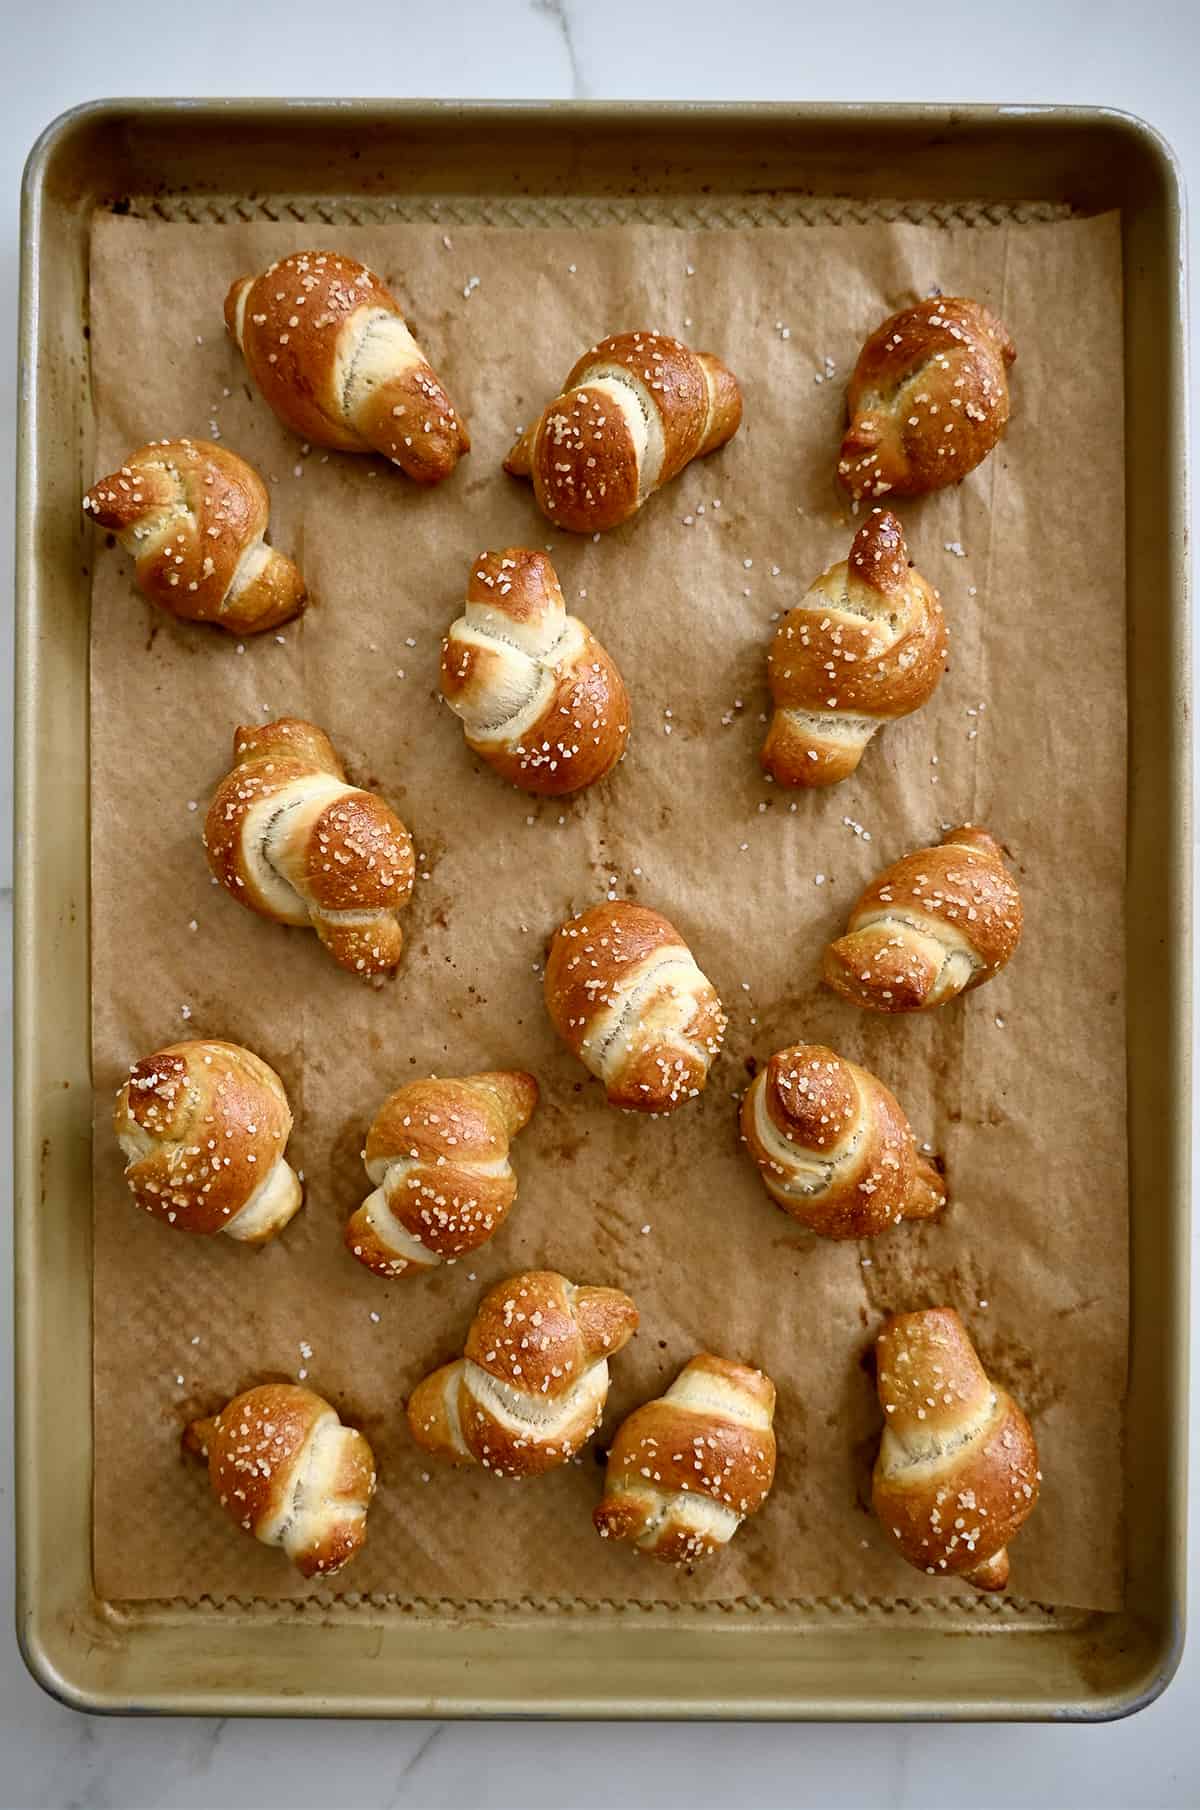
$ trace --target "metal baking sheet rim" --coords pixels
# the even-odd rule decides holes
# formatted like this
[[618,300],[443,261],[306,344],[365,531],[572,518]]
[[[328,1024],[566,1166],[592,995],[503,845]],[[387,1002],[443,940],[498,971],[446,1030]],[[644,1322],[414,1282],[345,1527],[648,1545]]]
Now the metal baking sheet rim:
[[[15,1192],[18,1640],[32,1676],[63,1703],[98,1712],[394,1716],[731,1717],[769,1719],[1112,1719],[1153,1702],[1175,1673],[1184,1638],[1190,1101],[1191,837],[1183,198],[1172,152],[1144,121],[1099,108],[745,104],[143,101],[94,102],[53,122],[30,154],[22,193],[16,629]],[[131,1611],[97,1600],[91,1580],[90,1125],[88,922],[87,549],[77,505],[91,428],[85,339],[88,223],[93,203],[151,189],[154,144],[186,160],[188,138],[217,132],[227,148],[254,137],[262,193],[262,142],[286,149],[326,195],[360,188],[349,146],[369,128],[374,162],[430,134],[450,145],[481,134],[520,158],[553,131],[558,165],[626,195],[639,186],[634,164],[620,181],[621,144],[651,145],[700,192],[705,173],[720,187],[732,163],[747,192],[764,186],[837,196],[921,195],[928,200],[1042,198],[1121,208],[1125,246],[1129,691],[1129,917],[1142,927],[1127,949],[1131,1239],[1130,1410],[1126,1473],[1127,1605],[1119,1614],[1068,1617],[1064,1629],[980,1625],[965,1664],[963,1628],[895,1606],[713,1618],[609,1612],[440,1616],[361,1605],[351,1613],[254,1615],[156,1605]],[[492,166],[467,193],[522,192]]]

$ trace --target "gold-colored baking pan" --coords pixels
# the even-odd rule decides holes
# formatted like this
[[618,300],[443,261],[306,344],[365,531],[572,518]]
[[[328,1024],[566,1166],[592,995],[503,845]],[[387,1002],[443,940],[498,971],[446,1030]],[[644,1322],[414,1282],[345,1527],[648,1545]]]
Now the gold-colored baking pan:
[[[32,1672],[64,1702],[99,1710],[386,1715],[1105,1718],[1138,1709],[1169,1681],[1183,1641],[1188,1213],[1190,843],[1181,187],[1169,151],[1147,126],[1120,114],[1063,108],[1025,108],[114,102],[70,112],[48,129],[28,161],[23,200],[17,599],[16,1229],[19,1638]],[[88,912],[88,565],[79,498],[93,471],[87,328],[89,220],[98,202],[181,222],[264,216],[328,221],[421,216],[435,197],[452,218],[607,224],[640,218],[738,224],[803,214],[928,217],[1121,209],[1124,245],[1129,728],[1128,1015],[1132,1347],[1125,1469],[1126,1608],[1119,1614],[1020,1613],[982,1601],[751,1603],[737,1616],[570,1605],[473,1613],[368,1599],[262,1608],[109,1604],[95,1597],[91,1568],[90,1122]]]

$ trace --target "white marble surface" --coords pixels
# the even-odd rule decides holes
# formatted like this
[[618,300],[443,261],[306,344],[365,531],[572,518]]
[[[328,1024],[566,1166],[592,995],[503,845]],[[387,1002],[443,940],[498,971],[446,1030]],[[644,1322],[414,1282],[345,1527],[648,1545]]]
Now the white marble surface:
[[[689,0],[438,0],[361,0],[346,8],[293,0],[285,7],[220,0],[174,9],[137,0],[102,9],[78,0],[0,0],[0,345],[0,473],[13,470],[18,181],[24,156],[41,127],[66,107],[101,95],[377,95],[1042,101],[1110,104],[1147,116],[1172,142],[1194,187],[1200,187],[1200,118],[1195,89],[1200,17],[1195,1],[1010,0],[1000,9],[903,8],[878,0],[832,9],[794,0]],[[104,1721],[76,1715],[53,1702],[25,1675],[12,1638],[12,1550],[7,1530],[0,1542],[0,1810],[37,1806],[342,1806],[460,1806],[722,1805],[1071,1806],[1185,1806],[1200,1803],[1200,1645],[1196,1641],[1166,1697],[1132,1721],[1096,1728],[681,1727]],[[9,1250],[0,1241],[0,1527],[8,1528],[12,1498]],[[3,820],[11,822],[10,710],[2,705]],[[2,836],[0,902],[6,948],[11,905],[9,835]],[[11,507],[0,503],[0,572],[11,572]],[[0,652],[11,671],[11,613],[0,614]],[[6,960],[0,999],[7,1019],[12,989]]]

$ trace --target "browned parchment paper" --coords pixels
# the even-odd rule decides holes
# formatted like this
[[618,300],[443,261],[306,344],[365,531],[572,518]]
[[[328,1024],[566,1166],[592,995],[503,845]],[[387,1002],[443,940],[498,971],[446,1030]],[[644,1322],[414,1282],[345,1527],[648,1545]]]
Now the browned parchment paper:
[[[273,539],[302,563],[317,602],[302,624],[245,644],[164,618],[134,592],[125,556],[96,545],[92,660],[97,1588],[105,1597],[285,1597],[310,1590],[279,1556],[236,1534],[177,1450],[182,1424],[259,1379],[303,1375],[369,1433],[381,1465],[368,1546],[340,1587],[431,1599],[718,1599],[943,1593],[889,1553],[862,1502],[878,1417],[863,1356],[885,1310],[949,1301],[961,1310],[989,1367],[1031,1412],[1044,1460],[1043,1504],[1013,1549],[1014,1593],[1051,1604],[1119,1604],[1120,1445],[1127,1320],[1122,968],[1125,748],[1119,239],[1116,218],[978,229],[888,225],[721,231],[441,229],[176,226],[102,217],[94,230],[91,292],[98,474],[148,437],[217,431],[271,478]],[[954,492],[901,507],[915,559],[944,595],[951,670],[925,711],[879,736],[850,782],[793,799],[758,773],[772,619],[848,547],[852,525],[831,481],[847,373],[862,337],[886,312],[938,285],[997,307],[1017,341],[1013,426],[1001,450]],[[401,1406],[416,1378],[456,1352],[483,1287],[523,1266],[628,1288],[642,1308],[642,1332],[615,1364],[606,1430],[703,1347],[762,1364],[778,1382],[779,1473],[769,1505],[702,1574],[682,1578],[594,1537],[589,1519],[602,1479],[595,1455],[545,1480],[515,1486],[435,1467],[408,1442]],[[424,857],[400,972],[377,992],[338,971],[311,935],[260,922],[209,882],[199,830],[237,725],[288,712],[311,717],[403,814]],[[220,317],[229,280],[305,243],[342,247],[384,273],[471,424],[475,448],[452,481],[430,495],[375,460],[304,452],[249,389]],[[439,647],[477,550],[516,542],[551,546],[567,597],[621,663],[632,697],[635,735],[621,770],[576,801],[533,803],[472,759],[435,690]],[[599,543],[554,532],[499,464],[513,436],[597,336],[652,325],[724,354],[746,389],[743,432]],[[107,1116],[128,1062],[188,1033],[239,1039],[280,1069],[297,1113],[291,1156],[307,1177],[306,1208],[263,1253],[173,1234],[131,1208]],[[797,1038],[826,1041],[880,1073],[946,1164],[952,1205],[939,1225],[903,1227],[868,1245],[820,1243],[772,1207],[736,1142],[734,1102],[751,1061]],[[539,992],[543,940],[565,914],[611,891],[655,904],[679,924],[731,1011],[730,1035],[705,1097],[663,1123],[618,1115],[550,1033]],[[358,1153],[382,1097],[410,1076],[504,1065],[536,1071],[545,1100],[514,1152],[521,1188],[509,1225],[477,1257],[422,1280],[381,1284],[343,1253],[340,1226],[367,1189]],[[880,1022],[818,989],[819,956],[868,875],[963,818],[985,822],[1010,848],[1026,901],[1026,938],[998,981],[929,1017]]]

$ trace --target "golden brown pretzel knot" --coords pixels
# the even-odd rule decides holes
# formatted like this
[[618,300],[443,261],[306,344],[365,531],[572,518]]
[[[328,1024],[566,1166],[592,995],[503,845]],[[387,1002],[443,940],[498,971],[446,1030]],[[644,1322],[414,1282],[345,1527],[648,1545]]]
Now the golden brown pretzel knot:
[[873,510],[856,534],[847,560],[830,567],[778,626],[769,657],[769,680],[775,708],[761,756],[762,766],[781,784],[811,787],[835,784],[855,771],[872,736],[886,723],[914,712],[929,700],[941,679],[947,652],[946,629],[938,595],[910,563],[901,524],[890,511]]
[[1037,1449],[1028,1420],[1007,1393],[989,1380],[957,1313],[947,1307],[892,1316],[876,1340],[877,1389],[886,1420],[873,1478],[873,1507],[882,1529],[907,1562],[930,1575],[961,1575],[978,1589],[1004,1590],[1010,1573],[1007,1546],[1036,1505],[1041,1478]]
[[285,425],[308,442],[346,452],[379,452],[417,482],[434,484],[448,477],[470,445],[468,434],[442,384],[409,331],[399,304],[375,274],[353,259],[329,251],[305,251],[278,260],[258,276],[241,278],[232,285],[225,302],[225,320],[263,397]]
[[687,1565],[727,1544],[743,1521],[761,1508],[773,1481],[777,1453],[773,1426],[776,1387],[763,1372],[706,1353],[692,1359],[663,1395],[637,1409],[618,1428],[609,1450],[603,1499],[593,1514],[600,1537],[626,1541],[663,1561]]
[[403,941],[396,913],[412,895],[414,853],[407,829],[380,796],[348,784],[340,761],[323,730],[302,720],[285,718],[261,727],[239,727],[234,737],[234,766],[214,793],[205,824],[205,844],[211,871],[243,906],[279,923],[313,928],[338,965],[368,978],[396,967]]
[[675,477],[694,458],[707,455],[731,439],[741,422],[742,404],[738,381],[723,363],[711,354],[696,353],[676,339],[646,331],[613,335],[590,349],[572,368],[560,393],[517,441],[504,464],[510,474],[531,480],[539,507],[556,526],[580,533],[609,529],[632,517],[652,493]]
[[469,1330],[463,1357],[431,1373],[415,1389],[406,1408],[410,1429],[419,1446],[456,1464],[478,1464],[499,1477],[518,1478],[535,1475],[567,1463],[591,1437],[602,1417],[609,1384],[608,1359],[622,1349],[638,1326],[638,1312],[631,1298],[616,1289],[572,1284],[555,1271],[522,1272],[490,1289],[481,1301]]
[[229,1517],[263,1544],[280,1548],[305,1577],[334,1575],[353,1558],[365,1542],[367,1512],[377,1479],[373,1451],[362,1433],[342,1425],[335,1410],[319,1394],[298,1385],[274,1383],[254,1388],[234,1398],[214,1417],[191,1422],[184,1435],[185,1450],[207,1460],[211,1488]]
[[1003,434],[1009,418],[1008,368],[1017,354],[1006,328],[986,307],[967,297],[935,297],[898,311],[873,332],[863,346],[847,389],[848,422],[837,473],[854,498],[917,495],[958,482],[989,454]]
[[97,481],[83,498],[83,510],[101,527],[114,533],[135,561],[136,581],[143,594],[174,617],[211,624],[237,635],[256,634],[279,626],[303,610],[307,597],[303,577],[292,561],[264,542],[269,516],[268,491],[255,469],[228,449],[206,441],[183,438],[149,443],[130,454],[119,470]]
[[999,844],[984,829],[966,824],[949,832],[939,845],[907,855],[885,870],[865,890],[850,913],[846,933],[826,948],[823,973],[827,985],[851,1002],[871,1010],[892,1013],[929,1009],[991,979],[1011,958],[1023,929],[1020,893],[1005,866]]
[[539,1098],[535,1077],[521,1071],[485,1072],[461,1078],[429,1078],[406,1084],[384,1101],[368,1133],[363,1159],[375,1188],[347,1223],[344,1236],[349,1252],[377,1275],[390,1278],[419,1273],[477,1249],[500,1229],[513,1203],[518,1185],[509,1158],[509,1143],[528,1122]]
[[925,1219],[934,1216],[946,1202],[939,1173],[919,1156],[912,1128],[894,1096],[872,1073],[821,1045],[796,1045],[774,1054],[746,1091],[741,1108],[741,1134],[773,1200],[790,1215],[825,1238],[868,1238],[907,1218]]
[[700,969],[686,942],[667,918],[647,907],[620,900],[600,903],[560,926],[553,936],[546,962],[544,990],[548,1014],[563,1042],[604,1085],[610,1105],[655,1114],[672,1112],[702,1091],[728,1022],[716,990]]
[[229,1042],[190,1040],[168,1046],[134,1065],[117,1096],[113,1127],[127,1161],[125,1178],[139,1207],[177,1229],[206,1235],[221,1232],[249,1244],[261,1245],[285,1227],[303,1202],[299,1180],[283,1154],[294,1122],[279,1075],[251,1051]]
[[521,547],[482,553],[474,563],[467,589],[465,613],[454,622],[443,645],[441,671],[442,695],[462,721],[468,745],[505,778],[528,793],[553,796],[576,792],[608,774],[620,758],[628,740],[630,713],[624,685],[614,662],[582,621],[568,614],[555,570],[545,554]]

